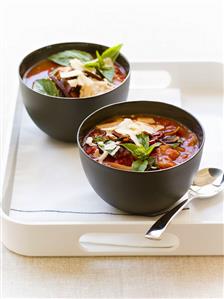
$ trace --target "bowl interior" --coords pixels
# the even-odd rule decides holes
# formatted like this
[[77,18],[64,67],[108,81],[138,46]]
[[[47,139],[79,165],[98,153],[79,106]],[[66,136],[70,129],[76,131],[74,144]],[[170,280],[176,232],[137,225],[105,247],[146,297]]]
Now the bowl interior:
[[143,114],[148,114],[161,116],[176,120],[178,122],[184,125],[196,134],[199,140],[200,148],[201,148],[204,142],[204,131],[201,125],[197,119],[192,115],[188,112],[176,106],[161,102],[153,101],[134,101],[128,102],[120,103],[109,105],[98,110],[93,113],[84,120],[80,126],[77,137],[77,140],[81,143],[86,134],[99,123],[120,115]]
[[[67,43],[62,43],[50,45],[36,50],[27,55],[22,61],[19,67],[19,74],[21,79],[22,79],[26,71],[38,62],[42,60],[47,59],[47,57],[58,52],[60,52],[66,50],[75,49],[83,51],[86,51],[94,54],[97,49],[100,53],[109,47],[103,45],[91,43],[79,42],[69,42]],[[126,58],[121,54],[120,54],[117,59],[118,63],[123,66],[128,76],[130,70],[130,66]]]

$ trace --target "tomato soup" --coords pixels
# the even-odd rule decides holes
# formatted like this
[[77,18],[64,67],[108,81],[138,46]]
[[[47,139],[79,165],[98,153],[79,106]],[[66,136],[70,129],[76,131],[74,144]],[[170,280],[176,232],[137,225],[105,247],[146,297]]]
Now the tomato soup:
[[152,115],[133,115],[129,116],[121,116],[99,124],[94,128],[84,137],[82,145],[85,152],[94,160],[107,166],[124,170],[137,171],[143,172],[169,168],[173,167],[184,162],[193,156],[199,150],[199,142],[195,133],[180,123],[168,118]]

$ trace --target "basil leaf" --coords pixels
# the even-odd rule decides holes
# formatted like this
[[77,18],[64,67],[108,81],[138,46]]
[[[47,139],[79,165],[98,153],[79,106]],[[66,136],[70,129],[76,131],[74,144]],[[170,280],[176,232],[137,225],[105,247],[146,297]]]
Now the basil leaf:
[[33,90],[34,90],[42,94],[54,96],[58,96],[60,95],[55,83],[52,80],[48,79],[38,79],[40,80],[36,80],[33,85]]
[[142,146],[138,146],[134,144],[130,143],[126,143],[124,144],[120,144],[124,147],[131,152],[134,157],[138,159],[141,159],[142,160],[146,158],[146,152],[145,148],[141,145]]
[[138,146],[136,150],[135,151],[136,157],[141,158],[139,159],[143,159],[142,160],[147,158],[147,154],[146,149],[142,146]]
[[98,51],[96,51],[96,55],[98,60],[98,70],[103,76],[105,78],[109,81],[111,82],[113,81],[114,73],[114,67],[112,66],[106,66],[105,62],[102,57],[102,55],[101,57]]
[[102,57],[100,55],[98,51],[96,51],[96,54],[98,62],[98,68],[101,69],[104,67],[104,61]]
[[84,64],[85,67],[90,68],[98,68],[99,66],[99,64],[98,59],[94,59],[94,60],[89,61]]
[[146,151],[146,155],[150,155],[153,150],[157,147],[161,145],[161,144],[162,143],[159,142],[155,143],[150,146],[149,147]]
[[132,169],[136,171],[143,172],[145,171],[148,165],[148,161],[147,160],[141,161],[143,160],[137,160],[133,162],[132,165]]
[[96,143],[100,142],[101,141],[105,142],[107,139],[103,136],[96,136],[94,137],[93,138],[93,142]]
[[97,50],[96,53],[97,59],[95,59],[86,63],[85,62],[85,67],[94,68],[98,70],[102,75],[105,78],[110,82],[114,81],[113,80],[115,70],[113,65],[108,65],[105,60],[107,59],[105,58],[110,58],[112,63],[115,61],[119,54],[119,52],[122,46],[122,44],[120,44],[113,47],[109,48],[102,53],[102,55],[101,56]]
[[108,68],[99,69],[99,71],[107,80],[111,82],[113,81],[114,73],[114,68],[112,67]]
[[136,171],[143,172],[149,167],[151,169],[156,169],[158,168],[156,164],[156,160],[155,157],[149,157],[149,158],[145,160],[141,160],[139,159],[133,162],[132,165],[132,169]]
[[103,52],[101,56],[102,56],[103,60],[104,58],[108,58],[108,57],[112,59],[113,62],[115,62],[119,54],[120,50],[122,46],[122,44],[117,44],[119,45],[116,45],[107,49]]
[[148,157],[154,149],[155,148],[161,145],[159,142],[152,145],[147,149],[142,145],[140,146],[135,145],[135,144],[130,143],[120,144],[124,147],[131,152],[134,157],[138,159],[143,160],[148,159]]
[[149,136],[146,134],[142,133],[138,135],[137,136],[139,143],[143,145],[145,149],[148,149],[149,147]]
[[70,64],[70,60],[76,58],[83,62],[85,62],[89,61],[93,59],[92,55],[86,52],[77,50],[65,50],[67,51],[60,52],[52,55],[48,57],[48,59],[60,65],[67,66],[71,65]]
[[105,78],[109,81],[111,82],[113,81],[114,73],[114,68],[113,66],[109,67],[106,67],[105,64],[98,52],[97,53],[99,54],[95,54],[97,55],[97,59],[93,60],[89,62],[85,63],[85,67],[90,68],[94,68],[98,70],[102,75]]
[[121,145],[130,151],[133,152],[139,147],[135,144],[133,143],[125,143],[123,144]]
[[120,144],[129,151],[131,152],[134,157],[138,158],[136,155],[136,151],[138,147],[137,145],[130,143],[126,143],[124,144]]

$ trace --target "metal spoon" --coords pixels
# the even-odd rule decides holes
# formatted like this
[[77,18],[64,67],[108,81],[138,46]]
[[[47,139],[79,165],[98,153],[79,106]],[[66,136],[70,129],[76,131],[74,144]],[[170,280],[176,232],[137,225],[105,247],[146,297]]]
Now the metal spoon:
[[157,240],[160,240],[163,233],[166,229],[168,225],[179,212],[186,206],[195,198],[204,198],[213,197],[224,189],[224,173],[221,169],[213,168],[206,168],[197,172],[192,185],[187,193],[187,199],[184,200],[157,220],[147,232],[145,235],[146,238]]

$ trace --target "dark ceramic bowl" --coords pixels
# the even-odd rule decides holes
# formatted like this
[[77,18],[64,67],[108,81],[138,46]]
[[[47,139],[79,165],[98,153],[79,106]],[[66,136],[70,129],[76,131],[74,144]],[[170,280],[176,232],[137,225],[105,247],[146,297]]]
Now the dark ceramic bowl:
[[94,111],[104,106],[126,100],[128,95],[130,76],[130,65],[126,58],[121,53],[117,59],[117,62],[123,66],[126,71],[127,75],[126,79],[121,84],[111,91],[99,95],[78,99],[67,98],[63,97],[49,96],[41,94],[28,87],[23,81],[23,77],[26,71],[39,61],[45,59],[52,54],[65,50],[74,49],[86,51],[95,53],[97,49],[100,53],[108,47],[96,44],[79,42],[71,42],[51,45],[39,49],[26,56],[22,61],[19,67],[20,86],[24,104],[29,115],[36,125],[43,131],[50,136],[56,139],[67,142],[74,142],[76,137],[77,131],[80,124],[84,118]]
[[[92,114],[85,119],[80,126],[77,137],[82,165],[89,182],[97,194],[104,200],[111,205],[119,209],[133,214],[152,215],[159,214],[166,210],[170,207],[184,195],[192,183],[193,178],[199,167],[204,141],[204,132],[202,127],[198,120],[189,113],[175,106],[160,102],[146,101],[135,101],[133,102],[119,103],[102,108]],[[174,167],[162,170],[148,171],[143,173],[132,171],[127,171],[111,168],[92,160],[84,151],[81,146],[83,137],[96,125],[101,122],[116,116],[134,114],[146,114],[148,113],[171,118],[181,123],[193,131],[198,137],[200,146],[198,152],[193,155],[190,159],[181,164]]]

